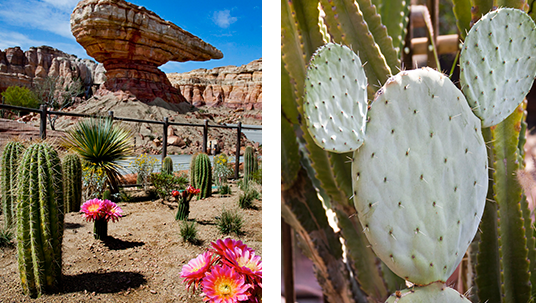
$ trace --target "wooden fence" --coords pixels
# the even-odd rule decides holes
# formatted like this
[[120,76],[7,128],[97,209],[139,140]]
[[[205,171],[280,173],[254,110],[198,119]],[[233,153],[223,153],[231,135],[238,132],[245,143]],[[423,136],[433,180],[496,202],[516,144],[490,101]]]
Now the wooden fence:
[[178,126],[199,127],[203,127],[203,137],[202,152],[207,153],[208,133],[209,128],[218,128],[237,129],[236,136],[236,148],[235,159],[234,178],[238,180],[240,149],[240,140],[243,129],[258,130],[262,130],[262,126],[243,126],[239,121],[237,126],[217,125],[209,125],[207,119],[205,119],[203,124],[197,124],[173,122],[169,122],[168,116],[162,121],[137,119],[120,117],[115,117],[113,111],[109,111],[107,116],[90,115],[49,110],[44,104],[38,109],[28,108],[3,104],[0,104],[0,109],[20,110],[27,112],[34,112],[40,114],[40,136],[42,139],[46,139],[47,126],[47,115],[54,115],[87,118],[110,118],[119,121],[140,123],[159,124],[163,126],[162,161],[167,155],[168,126]]

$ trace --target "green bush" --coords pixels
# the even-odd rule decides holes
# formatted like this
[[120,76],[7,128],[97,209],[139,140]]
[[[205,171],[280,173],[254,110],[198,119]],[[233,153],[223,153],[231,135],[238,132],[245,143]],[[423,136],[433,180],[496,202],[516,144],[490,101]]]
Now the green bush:
[[167,199],[171,194],[172,190],[184,189],[189,180],[183,176],[177,176],[165,174],[155,173],[151,173],[151,181],[159,198],[163,199]]
[[40,103],[37,97],[34,92],[29,89],[25,87],[14,86],[10,86],[3,92],[1,94],[4,100],[4,103],[9,105],[25,107],[30,108],[39,108]]
[[219,194],[222,195],[230,195],[232,194],[231,190],[230,185],[226,185],[228,184],[224,185],[221,185],[219,188]]
[[219,231],[223,234],[229,234],[234,233],[238,236],[243,235],[242,227],[244,222],[241,215],[235,211],[226,210],[224,209],[219,217],[216,218],[217,224]]
[[196,223],[197,222],[193,221],[189,223],[186,219],[181,222],[180,229],[180,234],[183,240],[191,243],[195,245],[196,245],[200,242],[198,238],[197,237],[197,230]]
[[242,209],[251,209],[255,208],[253,204],[253,200],[258,199],[260,195],[258,191],[252,188],[248,188],[244,193],[239,195],[238,206]]

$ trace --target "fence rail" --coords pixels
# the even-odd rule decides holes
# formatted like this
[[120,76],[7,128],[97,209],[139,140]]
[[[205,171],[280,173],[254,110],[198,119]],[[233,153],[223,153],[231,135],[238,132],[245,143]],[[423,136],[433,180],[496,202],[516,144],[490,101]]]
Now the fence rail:
[[48,115],[68,116],[86,118],[108,118],[119,121],[141,123],[158,124],[163,126],[162,158],[162,162],[167,155],[168,126],[176,126],[199,127],[203,127],[203,138],[202,151],[207,154],[208,132],[209,128],[218,128],[237,129],[237,135],[235,161],[234,178],[238,179],[240,152],[240,140],[242,132],[242,129],[257,130],[262,130],[262,126],[243,126],[239,121],[237,126],[223,125],[208,125],[208,119],[205,119],[203,124],[184,123],[176,122],[169,122],[168,117],[164,117],[164,121],[138,119],[122,117],[115,117],[113,111],[109,111],[107,116],[97,115],[91,115],[48,110],[49,109],[43,104],[39,109],[29,108],[4,104],[0,104],[0,109],[18,110],[28,112],[40,113],[40,137],[46,140],[47,120]]

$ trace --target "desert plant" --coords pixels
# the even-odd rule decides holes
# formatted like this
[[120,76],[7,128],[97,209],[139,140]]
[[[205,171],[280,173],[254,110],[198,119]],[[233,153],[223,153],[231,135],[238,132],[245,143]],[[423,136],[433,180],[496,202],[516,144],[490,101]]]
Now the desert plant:
[[9,247],[14,246],[14,244],[13,240],[15,236],[13,229],[4,227],[0,229],[0,247]]
[[[392,142],[411,133],[395,123],[383,125],[387,134],[381,134],[377,123],[387,111],[383,107],[392,109],[389,120],[400,114],[398,100],[423,88],[416,80],[447,83],[451,92],[438,93],[422,91],[419,98],[428,95],[432,103],[453,96],[453,86],[445,75],[434,76],[432,71],[404,72],[386,81],[398,65],[390,65],[385,51],[373,31],[383,29],[358,20],[377,18],[371,5],[350,5],[349,1],[322,1],[282,1],[282,184],[283,192],[282,215],[294,228],[305,245],[307,254],[315,261],[325,296],[335,302],[364,302],[385,299],[386,293],[397,293],[390,301],[400,302],[418,300],[419,293],[437,293],[438,286],[414,288],[415,294],[399,290],[403,281],[392,274],[385,264],[404,277],[415,274],[412,270],[404,271],[397,246],[390,254],[387,242],[403,239],[398,228],[387,229],[372,218],[384,213],[385,199],[374,199],[369,196],[387,191],[373,186],[395,188],[400,178],[392,175],[400,164],[420,152],[412,145],[374,172],[374,163],[385,161],[384,151],[373,151],[378,141],[387,138]],[[470,205],[474,207],[473,218],[460,219],[450,226],[460,223],[465,231],[461,243],[470,241],[482,215],[481,234],[477,234],[476,245],[471,245],[471,255],[479,258],[471,296],[473,302],[527,302],[530,294],[534,253],[533,230],[527,215],[526,204],[515,178],[516,171],[522,161],[523,122],[523,105],[517,107],[530,86],[534,74],[533,51],[526,48],[523,41],[533,41],[533,23],[520,11],[501,10],[484,18],[476,34],[470,32],[463,48],[470,56],[460,60],[462,69],[469,73],[463,86],[464,94],[456,93],[464,105],[465,97],[482,122],[475,123],[473,132],[489,145],[489,166],[493,165],[487,203],[482,196],[482,188],[488,188],[482,172],[458,170],[465,178],[475,173],[478,179],[462,182],[452,190],[458,194],[467,193],[464,188],[477,181],[477,196]],[[311,81],[306,84],[305,63],[316,48],[324,43],[324,38],[353,46],[365,64],[364,74],[349,66],[360,64],[357,56],[349,56],[334,46],[331,51],[319,51],[307,77]],[[328,225],[322,204],[335,211],[347,251],[347,266],[338,265],[342,251]],[[471,22],[470,4],[455,0],[455,9],[461,28],[468,29]],[[431,107],[414,106],[413,111],[402,118],[427,116],[431,119],[441,118],[441,114],[430,114]],[[428,229],[430,223],[406,232],[413,237],[433,237],[437,229]],[[447,268],[450,272],[465,252],[466,243],[458,247],[458,257],[448,256]],[[436,270],[437,262],[411,259],[406,264],[421,263],[429,274]],[[408,207],[402,196],[387,212],[406,213]],[[431,122],[422,135],[434,140],[443,136]],[[489,1],[475,7],[473,23],[494,4]],[[437,188],[423,170],[412,182],[423,182],[419,185]],[[373,237],[373,249],[380,258],[381,275],[370,265],[378,263],[364,236]],[[313,134],[299,132],[306,124],[315,128]],[[447,117],[450,122],[470,113],[459,115],[459,111]],[[426,249],[440,249],[441,245],[431,240]],[[486,149],[479,144],[478,158],[485,158]],[[347,197],[352,197],[359,216],[353,216],[354,210]],[[363,100],[349,105],[345,92],[355,100]],[[518,47],[524,51],[505,51],[504,47]],[[494,128],[487,128],[487,123],[497,123],[509,117]],[[453,165],[450,156],[443,159],[443,164]],[[326,14],[318,22],[318,8]],[[334,149],[347,152],[338,154],[326,153]],[[344,66],[338,71],[334,70],[339,60]],[[366,190],[356,185],[370,182]],[[510,101],[499,105],[495,102],[506,98]],[[368,141],[362,148],[355,144],[364,140]],[[468,154],[474,157],[476,153],[466,146]],[[446,236],[435,234],[442,244]],[[351,276],[356,277],[357,285],[349,282]],[[514,69],[519,72],[515,76],[506,72]],[[529,54],[522,58],[516,58],[516,53]],[[376,92],[375,83],[385,86]],[[438,201],[432,201],[432,207],[441,206]],[[479,41],[471,40],[470,36],[479,36]],[[346,79],[358,84],[343,84]],[[321,96],[320,90],[333,93]],[[436,150],[451,150],[451,145]],[[321,202],[316,196],[317,191],[323,197]],[[325,70],[315,75],[315,68]],[[386,233],[380,237],[379,226]],[[503,40],[512,44],[495,44]],[[442,200],[453,201],[443,194]],[[394,170],[383,170],[390,164]],[[308,113],[301,105],[310,106]],[[460,161],[464,156],[457,156],[454,161]],[[508,32],[515,25],[516,33]],[[510,83],[520,83],[518,89]],[[427,150],[426,155],[438,154]],[[301,98],[307,89],[306,100]],[[494,87],[492,83],[505,83]],[[524,58],[526,64],[518,65]],[[480,123],[484,125],[480,135]]]
[[84,197],[84,201],[93,198],[101,198],[102,194],[105,190],[107,181],[107,176],[102,168],[93,169],[93,165],[86,161],[82,160],[82,185]]
[[254,198],[255,200],[255,195],[259,193],[256,193],[252,190],[248,190],[242,194],[239,195],[238,206],[242,209],[250,209],[254,208],[253,203]]
[[227,182],[228,178],[232,175],[233,171],[229,166],[229,162],[228,157],[226,154],[220,154],[213,157],[213,161],[215,184],[220,187],[225,185]]
[[197,237],[197,229],[196,225],[197,225],[195,221],[188,222],[187,220],[182,220],[180,224],[180,235],[183,240],[191,243],[195,245],[200,241]]
[[247,146],[245,150],[244,157],[244,179],[247,184],[251,179],[252,181],[252,175],[257,171],[258,165],[257,161],[257,157],[251,146]]
[[117,161],[125,160],[133,154],[133,150],[131,142],[132,132],[118,124],[114,124],[112,119],[91,119],[80,121],[74,128],[68,131],[63,143],[65,147],[70,148],[80,156],[82,160],[87,162],[87,166],[92,173],[97,172],[100,168],[107,178],[107,184],[113,194],[119,192],[118,181],[121,176],[119,170],[120,166]]
[[227,185],[221,185],[219,188],[219,194],[223,196],[230,195],[232,194],[230,185],[226,184]]
[[1,93],[5,103],[6,104],[23,107],[32,108],[39,108],[40,103],[35,94],[29,89],[25,87],[13,86],[9,86],[5,91]]
[[152,172],[153,172],[157,162],[159,161],[156,158],[148,156],[146,152],[136,157],[130,164],[129,164],[133,172],[137,174],[137,184],[143,185],[145,187],[147,186],[149,177]]
[[243,234],[242,228],[244,223],[243,218],[237,211],[231,210],[226,210],[224,209],[220,215],[220,216],[216,218],[216,221],[218,229],[222,234],[229,234],[233,233],[239,236]]
[[189,213],[189,203],[194,195],[200,194],[200,190],[195,188],[189,185],[181,192],[177,191],[176,190],[172,191],[172,196],[177,200],[178,204],[177,214],[176,215],[175,220],[187,220]]
[[194,182],[196,182],[195,172],[196,174],[195,165],[196,158],[199,153],[196,153],[191,156],[189,167],[189,178],[191,185],[195,187],[196,188],[198,188],[198,185]]
[[93,233],[95,239],[104,239],[108,237],[107,233],[108,229],[108,221],[116,222],[121,218],[123,213],[122,209],[113,202],[109,200],[110,191],[106,190],[104,196],[106,196],[102,199],[92,199],[85,202],[81,207],[80,211],[87,222],[94,221],[94,226]]
[[172,159],[168,156],[164,158],[162,165],[162,173],[167,174],[168,174],[172,175],[173,173],[174,168],[173,167],[173,163]]
[[160,199],[167,199],[171,194],[173,190],[177,188],[181,189],[185,188],[186,184],[188,184],[188,180],[184,177],[158,173],[152,173],[150,176],[150,180],[153,184],[155,190]]
[[61,162],[56,152],[47,142],[32,144],[24,153],[19,166],[17,180],[17,239],[19,271],[23,290],[25,294],[35,297],[47,292],[59,290],[61,284],[62,272],[62,246],[64,223],[63,184]]
[[24,147],[22,143],[17,141],[11,141],[6,144],[2,153],[0,172],[0,191],[2,206],[4,217],[4,224],[5,228],[11,228],[15,224],[16,206],[16,194],[15,190],[16,186],[16,174],[20,159],[24,150]]
[[79,212],[82,198],[82,167],[80,157],[76,154],[67,154],[63,159],[62,167],[63,171],[64,183],[64,198],[65,212]]
[[201,190],[201,192],[198,196],[198,199],[203,199],[212,196],[212,172],[211,163],[210,159],[208,155],[204,153],[197,154],[195,161],[195,182],[196,186],[193,186]]

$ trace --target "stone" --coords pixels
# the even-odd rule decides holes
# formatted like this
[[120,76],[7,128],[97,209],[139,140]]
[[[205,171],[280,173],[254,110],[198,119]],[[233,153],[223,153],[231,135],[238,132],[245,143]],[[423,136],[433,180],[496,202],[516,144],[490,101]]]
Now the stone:
[[147,103],[158,97],[168,102],[177,103],[186,101],[178,89],[173,87],[166,76],[158,67],[169,61],[185,62],[190,61],[203,61],[222,58],[222,53],[216,48],[174,24],[161,18],[153,12],[141,7],[122,0],[85,0],[78,3],[71,16],[71,30],[78,43],[84,47],[89,55],[103,64],[106,71],[106,80],[100,89],[114,92],[119,90],[128,91],[136,96],[138,100]]
[[262,59],[258,59],[239,67],[232,66],[218,67],[210,70],[204,69],[198,69],[185,73],[171,73],[167,75],[174,87],[180,89],[181,93],[187,100],[195,106],[207,106],[212,107],[223,106],[234,109],[244,109],[249,110],[258,109],[262,109]]

